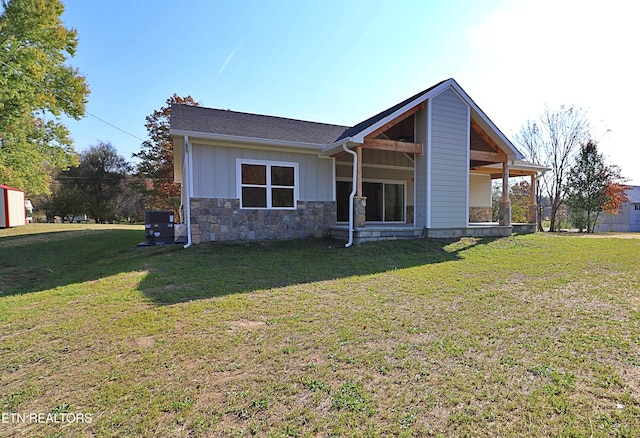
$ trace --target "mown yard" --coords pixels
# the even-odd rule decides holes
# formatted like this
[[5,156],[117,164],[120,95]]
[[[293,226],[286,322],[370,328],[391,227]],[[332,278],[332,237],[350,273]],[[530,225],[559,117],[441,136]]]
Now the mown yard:
[[[143,239],[143,228],[45,224],[0,231],[0,436],[264,436],[268,437],[349,436],[586,436],[640,436],[640,236],[540,234],[497,239],[472,239],[374,243],[346,249],[334,240],[198,245],[184,251],[181,246],[136,248]],[[89,414],[91,421],[35,422],[17,420],[9,414],[32,414]]]

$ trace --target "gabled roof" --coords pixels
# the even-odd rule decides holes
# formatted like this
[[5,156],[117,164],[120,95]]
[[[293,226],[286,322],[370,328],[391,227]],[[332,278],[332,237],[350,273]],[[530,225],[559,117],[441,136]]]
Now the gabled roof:
[[179,131],[189,132],[191,136],[197,133],[231,138],[273,140],[280,142],[286,142],[323,145],[331,143],[349,127],[345,126],[327,124],[270,116],[184,105],[174,104],[171,110],[171,129],[172,133]]
[[636,203],[640,203],[640,186],[628,186],[632,188],[626,192],[629,201],[627,201],[634,204]]
[[446,81],[443,81],[391,107],[348,129],[339,137],[336,140],[336,142],[348,137],[353,137],[372,126],[377,126],[380,121],[394,114],[406,106],[416,106],[410,104]]
[[517,149],[457,83],[454,79],[447,79],[351,127],[291,119],[279,117],[183,105],[173,105],[170,126],[171,135],[193,135],[216,139],[278,144],[307,146],[313,148],[320,147],[324,153],[332,154],[346,143],[362,144],[366,136],[381,127],[431,98],[436,96],[450,88],[471,108],[471,116],[511,159],[522,159],[523,155]]
[[470,97],[457,83],[454,79],[450,78],[437,84],[390,108],[356,125],[343,133],[339,139],[332,145],[328,146],[325,150],[336,149],[336,143],[342,143],[347,139],[356,143],[362,143],[367,135],[429,99],[433,98],[450,88],[454,90],[458,95],[471,109],[471,116],[503,150],[508,155],[510,159],[524,159],[523,155],[474,102]]

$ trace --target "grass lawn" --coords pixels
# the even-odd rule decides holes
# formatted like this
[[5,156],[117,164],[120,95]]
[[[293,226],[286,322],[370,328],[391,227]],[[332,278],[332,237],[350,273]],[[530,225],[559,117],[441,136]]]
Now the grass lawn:
[[[198,245],[184,251],[181,246],[135,248],[145,236],[141,227],[36,224],[0,232],[0,436],[258,436],[275,437],[338,436],[512,436],[639,437],[640,433],[640,235],[599,235],[541,234],[495,239],[427,240],[366,244],[348,249],[333,240]],[[42,414],[30,423],[29,414]]]

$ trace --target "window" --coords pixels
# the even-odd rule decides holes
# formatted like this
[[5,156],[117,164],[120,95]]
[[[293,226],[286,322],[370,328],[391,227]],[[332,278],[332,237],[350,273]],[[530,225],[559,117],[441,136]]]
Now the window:
[[296,209],[297,195],[298,163],[292,163],[244,160],[239,159],[237,162],[241,208],[274,209]]
[[640,204],[635,204],[634,209],[635,210],[637,211],[640,210]]

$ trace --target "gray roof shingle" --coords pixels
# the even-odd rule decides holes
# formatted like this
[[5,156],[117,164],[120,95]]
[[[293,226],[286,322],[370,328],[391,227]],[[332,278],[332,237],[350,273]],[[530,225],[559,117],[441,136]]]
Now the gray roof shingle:
[[349,127],[345,126],[327,124],[263,115],[238,112],[225,110],[174,104],[171,110],[170,130],[176,130],[272,140],[317,144],[321,145],[330,144],[340,136]]

